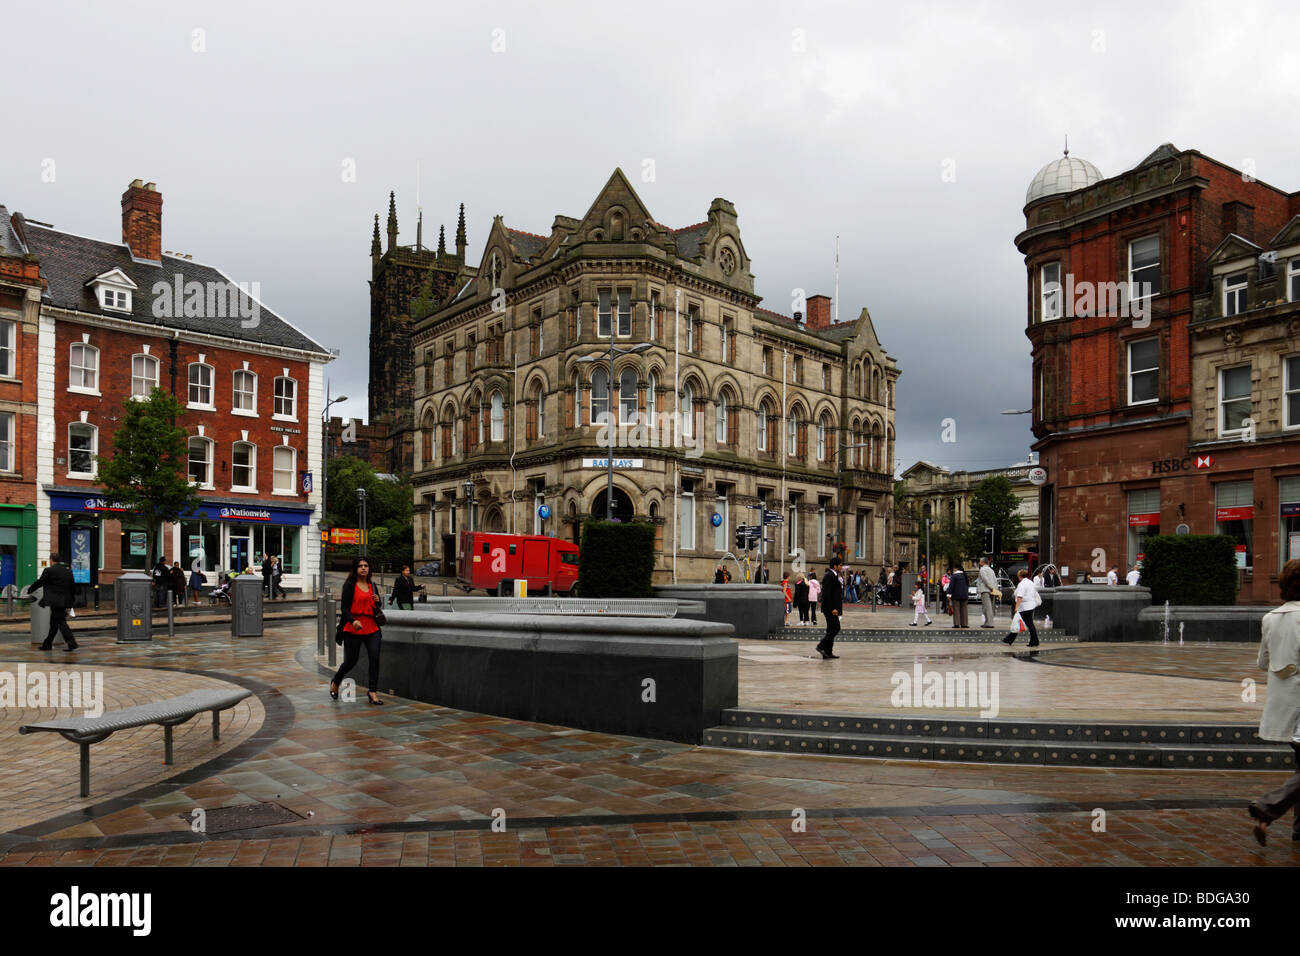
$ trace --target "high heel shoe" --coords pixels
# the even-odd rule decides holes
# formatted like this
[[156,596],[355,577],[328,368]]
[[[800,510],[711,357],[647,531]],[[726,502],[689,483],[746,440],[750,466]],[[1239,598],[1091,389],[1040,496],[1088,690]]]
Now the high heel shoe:
[[373,692],[368,692],[368,704],[376,706],[381,706],[386,703]]
[[331,680],[329,693],[330,697],[334,700],[338,700],[338,685]]

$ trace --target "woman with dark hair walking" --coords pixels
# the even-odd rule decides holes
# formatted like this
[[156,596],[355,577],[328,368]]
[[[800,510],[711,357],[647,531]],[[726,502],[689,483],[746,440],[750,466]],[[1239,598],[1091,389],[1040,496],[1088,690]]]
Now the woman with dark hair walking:
[[1300,560],[1292,559],[1285,564],[1280,577],[1280,595],[1284,603],[1264,616],[1261,625],[1262,638],[1257,661],[1259,668],[1267,672],[1267,689],[1264,709],[1258,735],[1263,740],[1289,743],[1293,749],[1297,772],[1278,788],[1251,802],[1248,807],[1250,815],[1254,820],[1253,833],[1260,846],[1266,844],[1268,826],[1291,809],[1296,808],[1291,834],[1292,841],[1300,841]]
[[343,585],[340,604],[340,619],[336,633],[336,642],[343,644],[345,649],[344,661],[330,683],[330,697],[337,700],[340,685],[344,678],[358,662],[363,642],[367,653],[369,669],[368,701],[372,706],[385,704],[377,695],[379,672],[379,658],[382,636],[381,628],[384,618],[370,571],[370,566],[367,558],[355,558],[351,572]]

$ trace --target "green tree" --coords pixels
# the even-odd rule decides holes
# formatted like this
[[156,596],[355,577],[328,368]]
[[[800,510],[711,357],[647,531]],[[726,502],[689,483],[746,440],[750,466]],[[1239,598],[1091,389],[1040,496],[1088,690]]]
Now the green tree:
[[932,524],[930,534],[931,562],[935,565],[937,576],[947,569],[947,565],[959,563],[966,556],[966,529],[956,524],[953,518],[945,516],[941,521]]
[[906,479],[895,480],[893,488],[894,500],[894,509],[896,514],[906,516],[912,516],[914,511],[907,500],[907,496],[909,492],[909,487]]
[[188,437],[186,431],[174,423],[183,410],[173,395],[155,387],[147,400],[128,398],[123,402],[123,417],[112,437],[113,452],[111,457],[98,456],[99,482],[107,498],[121,503],[144,519],[147,535],[147,566],[152,567],[157,557],[155,551],[158,528],[165,522],[173,522],[197,514],[201,500],[188,480]]
[[[414,544],[413,525],[413,488],[408,480],[382,477],[364,460],[351,456],[332,457],[327,464],[326,519],[330,527],[359,528],[359,507],[357,488],[365,488],[367,503],[367,522],[370,533],[367,549],[368,556],[382,567],[397,570],[399,564],[412,561]],[[354,555],[360,552],[356,547],[337,547],[332,550],[337,554]]]
[[967,556],[976,557],[986,553],[985,529],[991,527],[997,529],[997,540],[1002,551],[1018,550],[1026,532],[1018,514],[1020,498],[1016,495],[1011,481],[1003,475],[988,477],[980,482],[972,496],[970,504],[971,523],[965,530],[964,550]]

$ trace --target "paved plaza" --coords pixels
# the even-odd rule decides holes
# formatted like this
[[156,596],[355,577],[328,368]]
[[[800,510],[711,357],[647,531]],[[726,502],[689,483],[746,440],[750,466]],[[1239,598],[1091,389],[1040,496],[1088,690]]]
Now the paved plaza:
[[[77,747],[53,734],[17,736],[17,725],[64,714],[48,707],[0,709],[0,865],[553,865],[580,864],[1007,866],[1026,865],[1295,866],[1300,854],[1281,824],[1263,849],[1250,836],[1245,803],[1285,779],[1283,772],[1109,769],[875,759],[731,750],[617,736],[499,718],[393,698],[382,708],[327,697],[328,670],[316,653],[313,621],[278,625],[261,638],[237,640],[217,630],[193,630],[140,645],[116,645],[107,637],[86,637],[77,653],[39,651],[21,637],[0,637],[0,671],[65,669],[102,670],[107,709],[229,683],[255,693],[222,717],[222,739],[215,743],[203,716],[176,729],[174,766],[163,766],[160,728],[126,730],[91,748],[91,797],[78,797]],[[1242,679],[1256,678],[1253,644],[1085,645],[1062,641],[1029,653],[997,644],[994,632],[961,632],[988,638],[984,644],[954,643],[946,633],[927,643],[844,641],[835,662],[809,657],[819,630],[802,639],[740,642],[741,707],[888,714],[892,675],[916,667],[997,672],[1003,717],[1257,724],[1263,700],[1242,701]],[[274,817],[222,829],[215,810],[273,804]],[[197,809],[214,822],[196,833]]]

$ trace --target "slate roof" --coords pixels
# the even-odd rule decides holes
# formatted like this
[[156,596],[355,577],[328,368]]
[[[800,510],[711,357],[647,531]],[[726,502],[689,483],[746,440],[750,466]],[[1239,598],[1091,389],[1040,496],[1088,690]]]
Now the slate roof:
[[[176,275],[184,282],[214,283],[226,288],[235,284],[218,269],[190,260],[163,254],[161,265],[133,260],[125,245],[91,239],[36,225],[28,220],[25,228],[30,252],[40,257],[40,271],[48,286],[43,301],[46,305],[137,322],[156,328],[178,329],[262,344],[326,354],[330,351],[262,304],[257,303],[257,325],[246,329],[238,312],[232,316],[184,316],[154,317],[154,283],[162,282],[174,289]],[[102,309],[93,289],[86,282],[115,268],[122,270],[137,286],[132,295],[132,310],[130,314]],[[246,300],[245,312],[252,311]],[[172,311],[183,313],[183,307]]]
[[0,255],[15,256],[21,256],[24,252],[21,242],[12,227],[9,211],[2,205],[0,205]]
[[530,261],[540,253],[549,240],[543,236],[518,230],[507,228],[513,248],[519,256],[525,260]]
[[701,253],[701,247],[709,225],[707,221],[678,229],[672,231],[676,240],[678,255],[684,258],[697,258]]
[[755,315],[796,328],[808,334],[830,341],[839,342],[852,337],[855,331],[856,321],[841,322],[824,329],[810,329],[805,322],[795,323],[791,317],[763,308],[755,308]]

